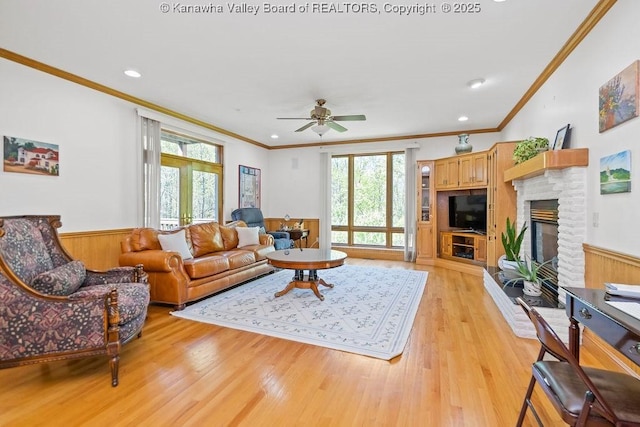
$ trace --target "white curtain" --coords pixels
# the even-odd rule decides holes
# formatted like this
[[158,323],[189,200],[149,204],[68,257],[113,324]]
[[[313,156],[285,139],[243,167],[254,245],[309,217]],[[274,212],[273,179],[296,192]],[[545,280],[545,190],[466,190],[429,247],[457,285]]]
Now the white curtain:
[[150,227],[159,229],[161,225],[160,220],[160,201],[161,141],[160,143],[161,126],[160,122],[143,116],[139,116],[140,128],[140,146],[142,151],[143,173],[142,222],[142,227]]
[[416,258],[416,226],[417,222],[416,213],[417,210],[416,205],[417,187],[416,178],[416,157],[417,147],[407,147],[405,150],[405,225],[404,223],[405,234],[404,261],[414,262]]
[[331,248],[331,182],[331,152],[321,152],[320,155],[320,182],[321,206],[319,230],[319,247],[329,249]]

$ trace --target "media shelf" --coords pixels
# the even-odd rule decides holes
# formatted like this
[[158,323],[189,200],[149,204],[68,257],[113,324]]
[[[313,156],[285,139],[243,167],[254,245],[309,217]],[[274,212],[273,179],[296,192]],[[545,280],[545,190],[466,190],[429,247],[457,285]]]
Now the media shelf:
[[459,260],[465,260],[477,263],[482,263],[486,262],[486,236],[472,231],[442,231],[440,238],[440,253],[441,257]]

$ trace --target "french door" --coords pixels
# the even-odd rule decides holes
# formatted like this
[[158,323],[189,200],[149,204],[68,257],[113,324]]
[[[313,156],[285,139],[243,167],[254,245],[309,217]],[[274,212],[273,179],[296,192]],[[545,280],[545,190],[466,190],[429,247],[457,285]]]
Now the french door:
[[169,229],[193,223],[199,223],[213,221],[219,222],[221,217],[222,203],[221,199],[222,191],[222,165],[163,153],[161,157],[161,229]]

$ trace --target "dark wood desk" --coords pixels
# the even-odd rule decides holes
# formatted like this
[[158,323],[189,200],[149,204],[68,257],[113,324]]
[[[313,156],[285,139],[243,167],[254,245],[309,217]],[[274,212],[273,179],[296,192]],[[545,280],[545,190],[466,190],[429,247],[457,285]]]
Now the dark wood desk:
[[296,241],[297,243],[297,247],[302,247],[302,239],[304,239],[305,243],[305,247],[308,247],[308,240],[309,230],[307,229],[290,229],[288,230],[278,230],[281,231],[285,231],[289,233],[290,237],[294,242],[294,245]]
[[564,287],[567,292],[566,311],[570,321],[569,332],[569,348],[579,361],[580,332],[578,323],[581,323],[633,362],[640,367],[640,320],[621,311],[606,303],[606,301],[638,301],[625,298],[610,296],[604,290]]

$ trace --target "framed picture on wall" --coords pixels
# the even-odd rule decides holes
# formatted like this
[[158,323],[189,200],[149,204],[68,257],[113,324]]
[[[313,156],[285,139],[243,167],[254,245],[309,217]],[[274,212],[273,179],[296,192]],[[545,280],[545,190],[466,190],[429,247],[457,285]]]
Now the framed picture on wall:
[[601,133],[637,116],[639,112],[640,92],[640,61],[636,60],[610,80],[599,88],[599,131]]
[[621,152],[600,158],[600,194],[609,194],[631,192],[631,153],[629,149]]
[[568,145],[569,134],[570,130],[570,126],[568,123],[567,125],[557,131],[557,132],[554,143],[552,147],[553,150],[558,150],[562,149],[565,145],[565,144]]
[[3,170],[6,172],[12,172],[41,175],[55,176],[59,176],[59,145],[8,136],[4,136],[3,140],[4,146],[4,163]]
[[251,207],[260,208],[260,200],[261,170],[259,169],[241,165],[239,165],[239,201],[238,208],[244,208]]

